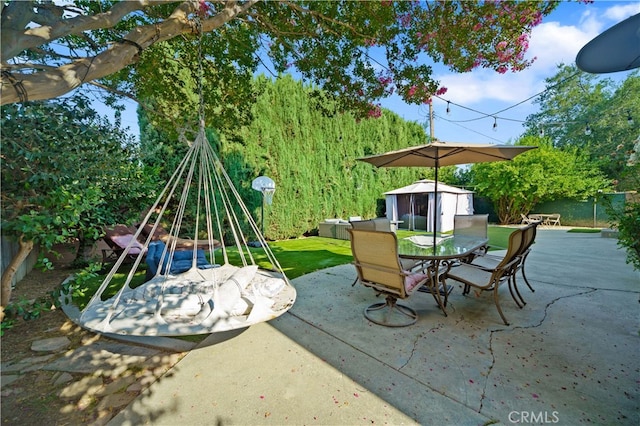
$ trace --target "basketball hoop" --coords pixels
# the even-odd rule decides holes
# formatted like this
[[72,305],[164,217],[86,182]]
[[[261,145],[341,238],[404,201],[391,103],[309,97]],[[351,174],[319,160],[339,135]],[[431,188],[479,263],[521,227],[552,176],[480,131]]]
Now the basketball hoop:
[[265,235],[264,228],[264,205],[266,204],[271,205],[276,187],[274,181],[268,177],[264,176],[260,176],[252,181],[252,187],[253,189],[262,193],[263,197],[261,209],[262,234]]
[[274,181],[268,177],[264,176],[260,176],[252,181],[252,188],[257,191],[259,191],[263,194],[263,198],[267,205],[271,205],[276,187]]
[[267,205],[271,205],[273,200],[273,196],[275,191],[275,187],[271,188],[263,188],[262,191],[264,198],[264,200]]

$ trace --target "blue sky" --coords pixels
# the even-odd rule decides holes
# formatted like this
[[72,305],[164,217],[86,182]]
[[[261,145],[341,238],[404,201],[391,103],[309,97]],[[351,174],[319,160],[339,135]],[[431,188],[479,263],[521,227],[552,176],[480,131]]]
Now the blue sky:
[[[579,50],[588,42],[603,31],[621,21],[640,12],[640,1],[597,1],[587,5],[573,1],[563,3],[532,32],[527,58],[537,58],[531,67],[521,72],[502,74],[488,70],[477,70],[463,74],[452,73],[442,66],[433,65],[435,76],[448,90],[442,98],[451,102],[450,114],[446,114],[447,102],[436,98],[433,103],[435,137],[442,141],[457,142],[505,143],[514,141],[525,131],[521,122],[529,115],[538,111],[532,100],[524,101],[545,90],[545,79],[556,75],[558,64],[575,64],[575,58]],[[382,106],[393,111],[405,119],[422,123],[428,121],[428,108],[424,106],[409,105],[394,97],[381,101]],[[127,109],[122,118],[123,127],[129,127],[133,134],[138,134],[136,104],[132,101],[126,101]],[[620,72],[604,75],[615,80],[623,80],[631,72]],[[487,116],[506,109],[510,109],[497,115],[497,120]],[[482,114],[459,107],[454,104],[478,111]],[[498,126],[493,130],[494,121]]]
[[[435,76],[448,90],[442,98],[456,104],[490,115],[520,103],[544,90],[545,79],[556,75],[558,64],[575,64],[576,55],[583,46],[600,33],[621,21],[640,12],[640,1],[596,1],[592,4],[564,2],[532,32],[527,58],[537,58],[531,67],[518,73],[501,74],[487,70],[476,70],[470,73],[458,74],[447,71],[445,67],[434,66]],[[538,110],[532,99],[497,115],[510,120],[491,118],[450,104],[450,114],[446,114],[447,102],[436,98],[433,104],[435,117],[434,126],[435,137],[446,142],[506,143],[517,139],[525,130],[520,121]],[[404,104],[399,98],[383,101],[382,105],[406,119],[423,123],[428,120],[428,107]],[[602,75],[615,80],[624,80],[631,72],[619,72]],[[496,132],[493,130],[494,120],[497,124]]]

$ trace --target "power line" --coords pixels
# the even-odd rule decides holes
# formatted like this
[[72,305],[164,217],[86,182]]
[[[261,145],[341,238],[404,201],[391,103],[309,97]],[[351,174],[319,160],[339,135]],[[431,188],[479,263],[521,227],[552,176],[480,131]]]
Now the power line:
[[492,140],[502,144],[506,143],[494,137],[482,133],[462,125],[455,121],[447,119],[446,118],[434,113],[434,117],[441,119],[461,128],[473,133],[474,133]]
[[524,123],[527,120],[520,120],[504,117],[500,117],[499,114],[514,108],[539,96],[550,90],[555,88],[574,78],[580,74],[580,70],[555,84],[523,100],[508,107],[493,113],[487,113],[453,102],[435,94],[434,97],[446,102],[448,106],[453,105],[478,114],[482,116],[476,118],[464,120],[446,120],[453,123],[471,122],[490,117],[496,120],[500,120]]

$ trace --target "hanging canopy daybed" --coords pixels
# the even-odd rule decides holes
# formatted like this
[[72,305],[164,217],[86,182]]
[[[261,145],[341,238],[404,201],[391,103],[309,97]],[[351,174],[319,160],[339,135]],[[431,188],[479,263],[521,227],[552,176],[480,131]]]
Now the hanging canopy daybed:
[[[138,336],[173,336],[214,333],[242,328],[278,317],[290,309],[296,299],[296,292],[284,273],[206,136],[203,95],[202,30],[200,15],[194,14],[194,25],[199,34],[198,55],[199,126],[197,135],[187,153],[146,215],[97,291],[86,306],[79,312],[67,293],[61,300],[68,312],[76,311],[76,321],[85,328],[102,333]],[[130,260],[136,257],[123,282],[113,279],[125,260]],[[271,198],[274,189],[273,184],[263,190],[263,201]],[[113,288],[115,282],[122,282],[118,289]],[[242,229],[253,237],[249,241]]]
[[[77,317],[81,326],[97,332],[139,336],[172,336],[210,333],[242,328],[278,317],[292,306],[296,297],[296,291],[288,280],[207,139],[202,120],[196,139],[191,145],[188,152],[146,216],[95,294]],[[123,284],[114,294],[113,288],[114,277],[125,260],[135,258]],[[190,250],[179,250],[178,241],[186,238],[194,240]],[[248,240],[242,232],[242,224],[251,229],[252,240]],[[157,238],[164,225],[172,238]],[[145,281],[140,285],[141,269],[146,264]],[[231,250],[236,260],[230,262]],[[193,222],[185,226],[186,217]],[[261,255],[261,266],[257,261],[257,255]],[[68,295],[63,301],[70,303]]]

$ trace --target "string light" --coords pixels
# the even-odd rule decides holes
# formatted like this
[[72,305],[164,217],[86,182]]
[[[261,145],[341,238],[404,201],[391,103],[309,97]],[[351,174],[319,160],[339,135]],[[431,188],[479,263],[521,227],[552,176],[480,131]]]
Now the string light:
[[[479,117],[461,120],[444,120],[453,124],[471,122],[480,120],[484,118],[490,117],[494,118],[493,131],[497,133],[497,119],[522,123],[526,123],[527,121],[498,116],[502,112],[509,110],[530,100],[562,84],[571,79],[575,78],[579,73],[579,72],[572,75],[552,86],[524,100],[492,114],[486,113],[457,103],[450,100],[447,100],[437,95],[433,96],[447,103],[446,111],[447,115],[451,115],[451,104],[480,115]],[[631,114],[630,110],[626,110],[627,122],[629,126],[634,126],[634,120]],[[584,131],[585,135],[590,136],[592,132],[589,122],[586,122],[585,130]],[[545,137],[545,132],[544,128],[540,127],[539,132],[540,137]],[[577,122],[564,122],[561,124],[575,123]],[[562,123],[554,123],[558,125]],[[443,119],[445,117],[439,117]]]
[[[472,119],[455,121],[458,122],[468,122],[480,120],[487,117],[492,117],[497,120],[499,114],[514,108],[530,100],[555,88],[576,77],[580,74],[580,70],[544,90],[533,95],[519,102],[501,110],[490,114],[447,100],[440,96],[434,95],[433,97],[447,102],[447,114],[450,110],[450,104],[452,104],[466,110],[477,113],[482,116]],[[500,119],[505,120],[523,123],[525,123],[525,120],[516,120],[503,117],[499,117]],[[380,66],[385,66],[379,63]]]

